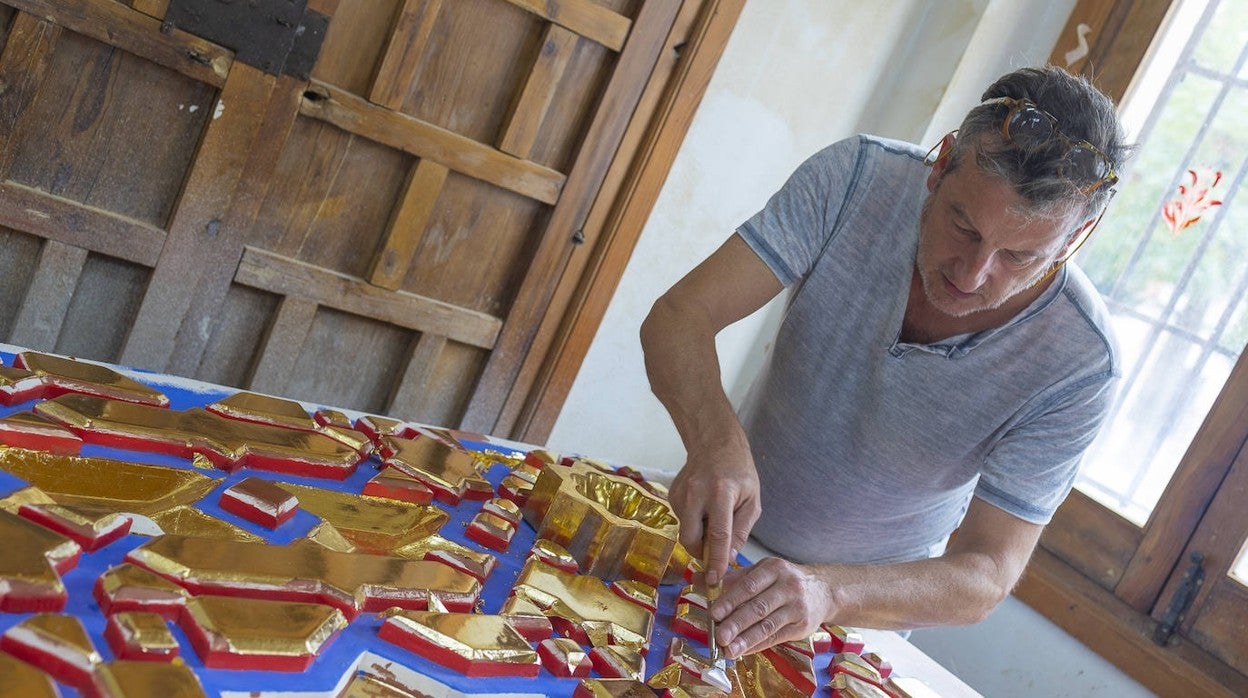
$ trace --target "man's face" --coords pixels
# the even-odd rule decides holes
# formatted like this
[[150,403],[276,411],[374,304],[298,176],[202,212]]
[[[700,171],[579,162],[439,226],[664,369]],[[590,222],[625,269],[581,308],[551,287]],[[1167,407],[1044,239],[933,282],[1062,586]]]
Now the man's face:
[[1024,200],[1007,184],[982,172],[973,162],[965,162],[947,173],[939,162],[927,181],[932,194],[925,203],[920,222],[917,267],[927,300],[939,311],[952,317],[964,317],[974,313],[1003,307],[1044,277],[1061,253],[1077,224],[1071,220],[1028,216],[1023,213]]

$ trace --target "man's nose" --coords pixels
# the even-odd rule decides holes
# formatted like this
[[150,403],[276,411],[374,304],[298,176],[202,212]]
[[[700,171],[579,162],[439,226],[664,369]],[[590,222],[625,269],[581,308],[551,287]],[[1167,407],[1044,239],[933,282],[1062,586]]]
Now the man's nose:
[[980,250],[963,259],[962,272],[954,282],[962,292],[969,293],[979,290],[987,281],[992,270],[994,256],[990,253],[986,254]]

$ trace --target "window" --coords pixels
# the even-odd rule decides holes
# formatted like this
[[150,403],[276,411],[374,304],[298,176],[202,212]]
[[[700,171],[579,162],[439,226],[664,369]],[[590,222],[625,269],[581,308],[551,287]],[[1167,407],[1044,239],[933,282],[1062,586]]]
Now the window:
[[1248,34],[1248,3],[1220,0],[1181,2],[1155,49],[1148,76],[1125,100],[1121,111],[1139,149],[1098,236],[1091,240],[1078,260],[1106,299],[1123,352],[1124,379],[1110,421],[1089,453],[1078,487],[1138,525],[1144,525],[1248,340],[1248,234],[1248,207],[1234,204],[1248,163],[1248,131],[1243,122],[1248,110]]
[[[1109,1],[1080,0],[1051,59],[1060,66],[1080,35],[1091,38],[1086,57],[1073,66],[1120,100],[1122,116],[1140,148],[1125,174],[1117,200],[1077,260],[1105,297],[1120,343],[1125,377],[1109,423],[1089,452],[1080,481],[1047,530],[1018,595],[1146,685],[1163,695],[1248,694],[1248,643],[1240,629],[1248,626],[1248,518],[1241,503],[1248,486],[1248,282],[1248,203],[1241,196],[1248,170],[1248,3],[1243,0]],[[1203,573],[1203,584],[1189,583]]]

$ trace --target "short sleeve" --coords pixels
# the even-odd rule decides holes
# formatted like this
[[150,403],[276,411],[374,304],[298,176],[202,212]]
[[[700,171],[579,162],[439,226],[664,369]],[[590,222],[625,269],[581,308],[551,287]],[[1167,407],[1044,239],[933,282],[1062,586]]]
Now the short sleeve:
[[1115,378],[1107,372],[1083,380],[1048,399],[1043,407],[1035,410],[1036,415],[1011,428],[992,450],[983,469],[974,496],[1031,523],[1047,524],[1072,487],[1083,455],[1094,439],[1106,417],[1114,395]]
[[795,283],[808,273],[835,230],[836,221],[847,197],[859,163],[862,144],[860,136],[840,141],[825,148],[808,159],[792,174],[780,190],[772,196],[764,208],[740,226],[737,232],[786,287]]

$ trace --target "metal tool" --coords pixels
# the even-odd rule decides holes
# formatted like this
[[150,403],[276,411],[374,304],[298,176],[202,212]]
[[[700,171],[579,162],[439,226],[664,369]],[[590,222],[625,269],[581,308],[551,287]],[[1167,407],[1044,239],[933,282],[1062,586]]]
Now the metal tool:
[[707,586],[706,596],[707,600],[708,639],[709,658],[712,666],[703,672],[701,677],[703,682],[723,692],[732,692],[732,685],[726,673],[727,661],[723,656],[715,638],[715,623],[710,609],[714,602],[719,596],[721,589],[721,583]]

